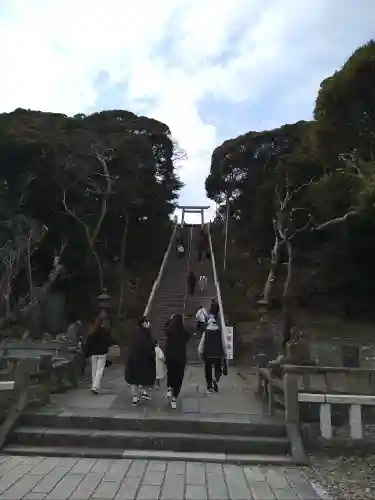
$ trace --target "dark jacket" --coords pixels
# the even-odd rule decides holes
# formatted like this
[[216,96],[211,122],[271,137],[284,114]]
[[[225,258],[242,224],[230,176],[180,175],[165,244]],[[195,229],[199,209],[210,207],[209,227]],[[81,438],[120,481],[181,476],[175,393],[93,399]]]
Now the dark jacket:
[[224,358],[225,355],[222,343],[222,338],[221,329],[215,324],[208,324],[208,325],[204,333],[204,337],[200,340],[203,344],[203,348],[201,352],[203,359]]
[[106,328],[100,326],[95,329],[93,333],[86,338],[84,345],[84,352],[86,357],[97,355],[103,355],[108,354],[109,348],[112,343],[110,331]]
[[183,326],[173,324],[173,319],[167,322],[166,333],[166,339],[164,353],[167,362],[170,360],[177,361],[186,362],[186,350],[187,344],[190,339],[191,335]]
[[129,384],[134,385],[153,386],[155,382],[156,376],[155,351],[155,343],[149,329],[140,326],[133,334],[130,342],[127,359],[125,365],[125,379]]
[[209,310],[209,314],[213,315],[217,321],[217,319],[219,314],[219,304],[216,302],[211,302],[211,305]]
[[197,281],[197,278],[195,274],[191,273],[189,273],[188,278],[187,278],[189,286],[195,286]]

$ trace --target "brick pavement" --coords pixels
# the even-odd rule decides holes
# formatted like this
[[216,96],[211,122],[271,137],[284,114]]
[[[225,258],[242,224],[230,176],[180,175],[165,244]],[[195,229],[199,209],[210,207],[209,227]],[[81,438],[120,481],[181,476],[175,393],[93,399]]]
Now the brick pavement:
[[270,467],[244,467],[216,463],[165,461],[95,459],[27,457],[0,455],[0,500],[232,500],[317,500],[321,497],[298,468]]

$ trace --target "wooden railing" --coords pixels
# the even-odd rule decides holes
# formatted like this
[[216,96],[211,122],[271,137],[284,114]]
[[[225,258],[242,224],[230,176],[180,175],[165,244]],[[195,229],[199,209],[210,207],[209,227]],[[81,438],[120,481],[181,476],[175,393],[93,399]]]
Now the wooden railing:
[[166,264],[171,251],[172,246],[175,240],[176,231],[178,226],[177,222],[175,222],[172,234],[162,262],[159,271],[158,275],[156,279],[153,284],[149,298],[144,311],[144,316],[148,315],[151,309],[153,300],[155,296],[157,290],[161,282]]

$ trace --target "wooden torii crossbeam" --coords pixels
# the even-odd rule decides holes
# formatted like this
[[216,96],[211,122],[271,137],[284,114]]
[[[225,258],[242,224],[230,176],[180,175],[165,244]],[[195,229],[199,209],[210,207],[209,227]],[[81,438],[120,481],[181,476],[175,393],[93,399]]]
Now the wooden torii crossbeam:
[[183,226],[185,218],[185,213],[200,213],[201,215],[201,223],[203,227],[204,225],[204,210],[207,210],[211,207],[207,206],[185,206],[179,205],[176,207],[182,211],[181,224],[181,226]]

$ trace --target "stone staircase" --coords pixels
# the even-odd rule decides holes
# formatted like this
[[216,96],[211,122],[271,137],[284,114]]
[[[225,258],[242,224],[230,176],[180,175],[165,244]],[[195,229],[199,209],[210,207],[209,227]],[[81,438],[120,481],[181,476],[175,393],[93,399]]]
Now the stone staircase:
[[195,419],[187,417],[157,416],[136,416],[125,412],[114,414],[103,410],[99,413],[94,410],[79,413],[65,412],[58,414],[42,410],[23,414],[20,418],[20,424],[13,432],[11,442],[3,449],[3,453],[19,455],[30,455],[108,458],[126,458],[130,457],[179,460],[239,463],[261,463],[290,464],[290,442],[286,435],[285,424],[263,416],[254,416],[246,421],[213,417]]
[[184,257],[180,258],[177,254],[176,249],[176,244],[172,245],[171,251],[165,266],[161,282],[153,300],[149,316],[151,323],[152,332],[156,340],[158,340],[162,348],[164,347],[165,337],[165,324],[172,314],[177,313],[183,314],[186,289],[186,280],[189,264],[189,254],[188,250],[190,242],[191,227],[178,228],[178,233],[182,236],[187,247]]

